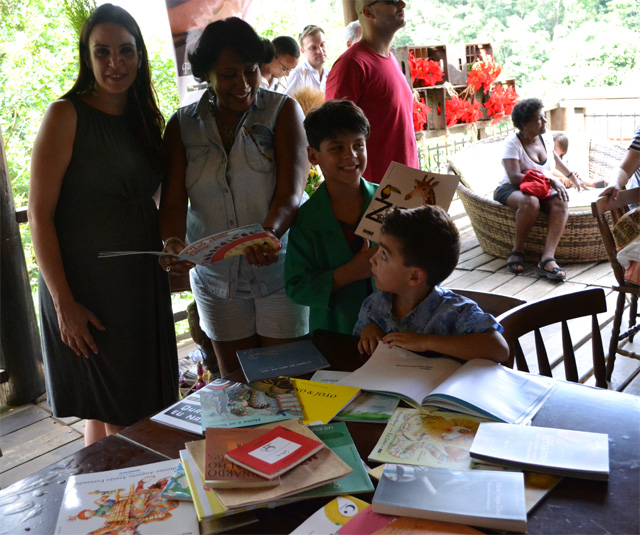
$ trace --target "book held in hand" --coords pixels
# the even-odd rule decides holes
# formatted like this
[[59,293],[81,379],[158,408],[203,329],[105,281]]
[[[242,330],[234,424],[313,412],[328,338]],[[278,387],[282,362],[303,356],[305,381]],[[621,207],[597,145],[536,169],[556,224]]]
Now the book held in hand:
[[264,433],[259,437],[239,447],[227,452],[225,457],[233,463],[245,468],[267,479],[271,479],[287,472],[317,452],[324,447],[323,443],[281,426],[279,426]]
[[175,257],[180,261],[187,261],[199,265],[207,265],[225,259],[243,255],[246,249],[254,245],[262,245],[267,244],[275,250],[279,247],[273,236],[267,232],[258,224],[252,224],[212,235],[201,239],[189,244],[177,255],[160,251],[120,251],[100,252],[98,256],[102,258],[138,254],[150,254],[158,256],[168,256]]
[[439,408],[509,423],[525,423],[533,417],[555,387],[547,378],[523,373],[485,359],[472,359],[461,364],[458,360],[447,357],[425,357],[397,347],[389,348],[388,344],[379,343],[374,352],[365,364],[338,383],[358,387],[364,390],[392,393],[404,399],[416,407]]
[[437,205],[447,211],[455,193],[459,179],[458,175],[427,172],[404,165],[397,162],[391,162],[378,188],[374,197],[367,208],[356,230],[356,234],[371,241],[378,243],[382,220],[385,212],[393,207],[410,208],[415,208],[425,205]]
[[285,344],[237,351],[237,355],[244,374],[248,382],[267,380],[282,376],[291,377],[302,375],[329,367],[329,363],[322,354],[310,340],[301,340]]
[[470,449],[470,454],[473,459],[486,463],[555,475],[598,480],[609,480],[609,451],[607,434],[531,426],[520,426],[491,422],[485,422],[480,425]]
[[524,475],[518,472],[481,470],[457,470],[395,464],[386,464],[372,501],[372,510],[377,513],[429,519],[470,525],[477,527],[526,533],[527,523],[527,515],[524,492]]

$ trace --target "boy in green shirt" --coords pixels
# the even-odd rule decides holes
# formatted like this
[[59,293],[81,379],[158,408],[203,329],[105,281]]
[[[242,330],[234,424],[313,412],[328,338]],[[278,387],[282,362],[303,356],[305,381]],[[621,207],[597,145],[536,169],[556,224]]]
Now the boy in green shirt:
[[369,135],[369,122],[360,108],[347,100],[331,100],[309,113],[304,123],[309,145],[308,156],[311,163],[320,167],[325,180],[307,202],[302,205],[290,230],[285,263],[285,286],[288,297],[296,303],[310,307],[310,330],[321,329],[348,334],[352,333],[362,302],[372,291],[370,259],[377,250],[367,240],[355,235],[355,230],[378,187],[361,178],[367,164],[366,141]]

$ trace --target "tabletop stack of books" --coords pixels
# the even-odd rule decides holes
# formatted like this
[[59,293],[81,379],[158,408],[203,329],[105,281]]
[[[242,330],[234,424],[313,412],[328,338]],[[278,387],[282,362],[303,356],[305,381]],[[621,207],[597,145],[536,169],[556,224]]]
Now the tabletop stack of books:
[[[328,363],[309,340],[278,347],[238,353],[248,384],[217,380],[151,418],[155,421],[205,436],[186,443],[177,460],[110,472],[73,476],[68,483],[56,530],[58,534],[94,531],[122,521],[128,503],[144,504],[144,512],[136,511],[136,529],[141,533],[199,533],[216,533],[257,521],[253,508],[272,507],[310,498],[327,498],[331,500],[294,531],[295,535],[310,533],[370,534],[399,533],[480,533],[473,527],[526,532],[527,512],[565,476],[607,480],[609,467],[607,435],[525,426],[552,392],[551,382],[480,359],[464,363],[448,358],[427,358],[381,344],[364,366],[352,373],[326,370]],[[387,424],[367,460],[378,465],[372,471],[363,462],[343,420]],[[372,480],[378,480],[371,506],[353,495],[374,492]],[[316,372],[310,380],[291,377]],[[402,398],[409,406],[397,407]]]

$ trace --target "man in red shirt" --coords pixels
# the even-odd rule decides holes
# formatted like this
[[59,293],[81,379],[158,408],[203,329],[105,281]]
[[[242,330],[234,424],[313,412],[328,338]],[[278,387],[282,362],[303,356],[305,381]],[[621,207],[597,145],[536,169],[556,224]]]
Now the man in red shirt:
[[407,4],[402,0],[356,0],[356,9],[362,28],[362,38],[339,57],[329,73],[326,86],[326,99],[349,99],[362,108],[371,125],[371,133],[367,141],[368,163],[364,176],[368,181],[379,183],[391,162],[394,161],[418,168],[417,148],[412,118],[413,110],[413,93],[395,58],[390,52],[390,46],[396,31],[405,25],[404,10]]

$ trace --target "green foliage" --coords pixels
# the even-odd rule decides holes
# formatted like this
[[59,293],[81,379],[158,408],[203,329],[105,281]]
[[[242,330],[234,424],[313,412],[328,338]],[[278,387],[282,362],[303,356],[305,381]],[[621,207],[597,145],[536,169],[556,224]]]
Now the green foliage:
[[63,0],[61,8],[64,14],[68,20],[71,26],[75,31],[78,38],[81,33],[82,27],[85,21],[94,9],[96,8],[96,4],[95,0]]

